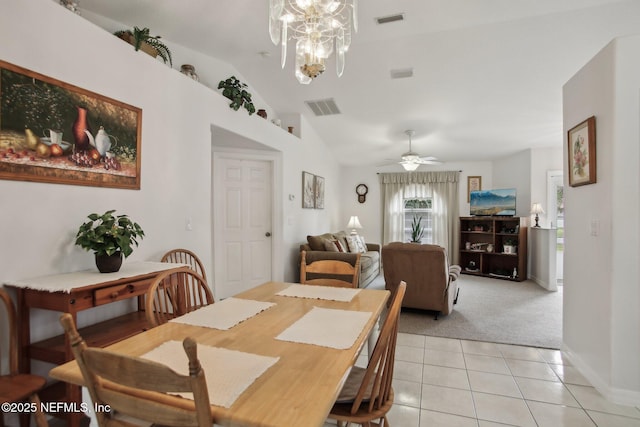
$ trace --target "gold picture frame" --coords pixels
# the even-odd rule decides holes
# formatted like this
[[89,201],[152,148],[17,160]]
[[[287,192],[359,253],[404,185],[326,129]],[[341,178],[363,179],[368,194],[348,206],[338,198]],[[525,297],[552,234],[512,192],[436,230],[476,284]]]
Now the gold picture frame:
[[482,177],[480,176],[468,176],[467,179],[467,201],[469,204],[470,200],[470,193],[473,191],[478,191],[482,189],[481,180],[482,182]]
[[140,190],[141,168],[141,133],[142,113],[141,109],[70,84],[0,60],[0,179]]
[[567,134],[568,158],[568,166],[569,186],[574,187],[596,183],[597,179],[596,173],[597,169],[596,158],[596,127],[595,116],[592,116],[570,129]]

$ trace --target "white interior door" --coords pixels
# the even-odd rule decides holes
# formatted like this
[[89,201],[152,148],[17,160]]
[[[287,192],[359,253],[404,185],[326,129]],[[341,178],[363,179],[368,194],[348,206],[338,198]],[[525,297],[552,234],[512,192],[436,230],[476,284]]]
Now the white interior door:
[[214,195],[214,237],[215,295],[217,299],[226,298],[271,280],[272,276],[272,180],[273,174],[271,161],[230,158],[221,158],[215,165],[217,169]]

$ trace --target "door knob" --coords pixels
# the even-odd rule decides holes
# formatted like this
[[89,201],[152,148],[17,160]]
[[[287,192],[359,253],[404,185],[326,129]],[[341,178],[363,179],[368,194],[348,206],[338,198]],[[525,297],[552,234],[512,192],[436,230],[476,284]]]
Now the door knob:
[[266,232],[265,235],[266,237],[270,237],[271,235],[271,233],[270,232]]

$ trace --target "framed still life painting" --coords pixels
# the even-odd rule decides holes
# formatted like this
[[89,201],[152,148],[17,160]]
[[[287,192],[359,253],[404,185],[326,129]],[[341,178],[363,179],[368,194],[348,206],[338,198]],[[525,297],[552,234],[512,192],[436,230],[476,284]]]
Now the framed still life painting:
[[592,116],[569,130],[567,139],[568,149],[568,165],[569,185],[573,187],[596,183],[596,131],[595,116]]
[[124,103],[9,63],[0,60],[0,179],[131,189],[140,189],[141,147],[141,130],[142,110]]

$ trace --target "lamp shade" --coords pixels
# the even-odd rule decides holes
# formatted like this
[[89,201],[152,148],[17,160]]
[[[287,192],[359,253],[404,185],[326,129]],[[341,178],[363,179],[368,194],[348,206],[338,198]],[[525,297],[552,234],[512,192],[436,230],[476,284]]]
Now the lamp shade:
[[531,210],[531,214],[544,214],[545,212],[542,207],[540,203],[533,203],[532,206]]
[[347,225],[347,228],[356,229],[361,229],[363,228],[357,216],[351,216],[349,221]]
[[357,233],[357,229],[359,229],[363,228],[359,221],[358,217],[356,216],[351,216],[349,221],[346,227],[351,229],[351,235],[356,235]]

